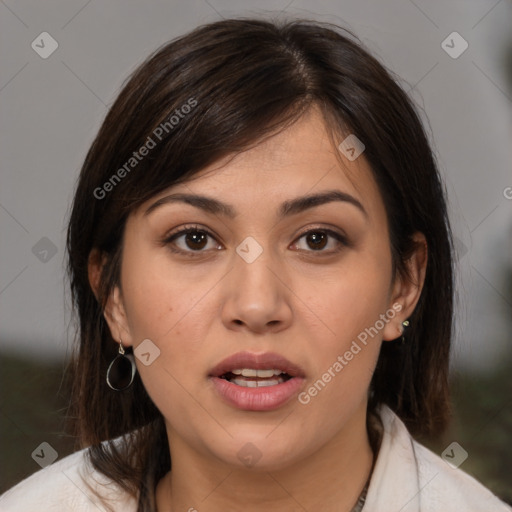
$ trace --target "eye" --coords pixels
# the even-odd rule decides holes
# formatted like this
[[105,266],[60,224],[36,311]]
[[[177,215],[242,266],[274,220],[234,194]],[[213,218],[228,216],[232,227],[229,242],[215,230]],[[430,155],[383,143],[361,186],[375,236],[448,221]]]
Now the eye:
[[[168,246],[171,251],[177,253],[184,254],[192,257],[208,251],[222,248],[210,231],[200,226],[187,226],[167,236],[162,242],[163,245]],[[332,230],[323,228],[319,228],[310,230],[302,234],[292,246],[293,249],[297,249],[306,252],[314,252],[330,254],[338,252],[345,246],[349,245],[346,237],[342,234]]]
[[[302,234],[294,245],[295,248],[309,252],[320,252],[331,253],[338,252],[343,246],[347,246],[348,244],[346,237],[340,233],[327,229],[313,229]],[[301,243],[302,240],[305,243]]]
[[219,249],[219,244],[215,242],[214,236],[207,230],[198,226],[191,227],[186,227],[176,232],[170,234],[163,242],[166,245],[168,245],[171,251],[181,253],[188,253],[192,256],[196,253],[205,252],[212,249]]

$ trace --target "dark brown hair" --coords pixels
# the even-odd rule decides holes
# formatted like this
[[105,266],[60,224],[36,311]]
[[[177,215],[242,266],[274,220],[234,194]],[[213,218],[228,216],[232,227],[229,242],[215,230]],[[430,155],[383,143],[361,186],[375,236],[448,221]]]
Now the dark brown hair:
[[[180,181],[192,178],[198,171],[222,157],[242,151],[292,124],[313,104],[318,106],[333,134],[354,133],[365,145],[365,154],[386,205],[394,270],[406,276],[405,263],[415,247],[410,235],[420,230],[426,237],[429,253],[425,282],[418,305],[411,317],[405,344],[383,343],[372,383],[368,407],[371,412],[380,404],[388,404],[402,419],[413,434],[438,433],[445,427],[448,415],[448,369],[452,322],[453,292],[452,246],[444,192],[430,144],[415,107],[390,72],[365,50],[353,34],[332,24],[295,20],[280,23],[253,19],[230,19],[202,26],[160,48],[135,71],[110,109],[88,153],[79,178],[70,219],[67,240],[69,277],[79,324],[77,349],[69,368],[73,380],[70,416],[81,447],[90,446],[89,455],[95,468],[116,481],[134,496],[140,492],[139,510],[151,510],[156,483],[171,467],[163,418],[147,394],[139,377],[128,390],[118,393],[108,387],[105,380],[107,366],[117,353],[117,340],[113,340],[103,315],[106,299],[118,280],[124,228],[128,215],[149,198]],[[104,259],[98,301],[88,281],[88,258],[94,248],[100,250]],[[154,138],[159,126],[163,136],[142,160],[132,161],[133,153]],[[100,443],[132,431],[120,449],[112,443]],[[184,105],[194,105],[184,115]]]

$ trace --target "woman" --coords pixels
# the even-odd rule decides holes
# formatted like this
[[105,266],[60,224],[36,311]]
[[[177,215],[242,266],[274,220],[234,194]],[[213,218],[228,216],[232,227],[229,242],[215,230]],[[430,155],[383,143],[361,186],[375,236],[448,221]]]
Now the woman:
[[297,21],[285,23],[240,19],[205,25],[159,49],[133,74],[109,112],[87,156],[78,183],[68,231],[69,273],[79,320],[78,349],[70,368],[74,386],[70,414],[83,449],[26,479],[0,499],[1,510],[224,511],[228,510],[393,511],[492,511],[511,510],[477,482],[416,442],[410,435],[439,434],[448,421],[448,369],[453,299],[452,248],[443,188],[429,144],[416,111],[392,77],[349,33],[325,24]]

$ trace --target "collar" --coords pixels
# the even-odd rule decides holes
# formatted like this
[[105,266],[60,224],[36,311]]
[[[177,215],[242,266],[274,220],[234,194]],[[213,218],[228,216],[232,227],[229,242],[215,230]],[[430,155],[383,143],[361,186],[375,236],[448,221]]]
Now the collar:
[[388,406],[380,405],[378,412],[383,428],[382,437],[380,447],[365,501],[364,512],[374,512],[385,509],[390,512],[394,510],[402,512],[418,512],[420,508],[420,489],[417,463],[413,440],[402,421]]

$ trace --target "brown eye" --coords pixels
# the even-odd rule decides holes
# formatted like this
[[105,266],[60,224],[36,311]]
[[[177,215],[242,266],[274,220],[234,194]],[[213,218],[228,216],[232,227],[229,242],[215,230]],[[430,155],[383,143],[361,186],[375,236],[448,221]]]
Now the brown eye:
[[185,235],[185,242],[188,248],[195,250],[201,250],[206,246],[208,237],[207,233],[199,231],[194,232],[190,232]]
[[193,227],[188,227],[172,234],[162,241],[164,245],[168,246],[171,251],[184,254],[191,256],[198,255],[205,253],[212,249],[220,249],[219,245],[216,241],[215,237],[207,230]]
[[298,249],[304,252],[315,252],[329,254],[335,253],[339,251],[344,247],[349,245],[348,241],[345,236],[340,233],[327,229],[316,229],[305,232],[301,235],[294,244],[294,248]]
[[309,247],[314,250],[318,250],[322,249],[327,245],[328,239],[328,234],[321,232],[311,232],[306,235],[306,241]]

